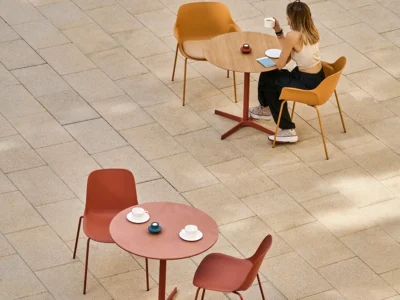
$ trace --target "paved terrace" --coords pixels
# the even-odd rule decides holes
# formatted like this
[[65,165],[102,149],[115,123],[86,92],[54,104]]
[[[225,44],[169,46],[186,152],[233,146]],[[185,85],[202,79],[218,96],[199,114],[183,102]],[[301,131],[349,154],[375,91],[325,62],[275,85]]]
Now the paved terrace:
[[[326,162],[314,110],[298,105],[295,118],[301,142],[272,149],[265,134],[246,128],[221,142],[220,135],[235,124],[212,113],[215,108],[241,114],[243,84],[242,75],[238,75],[239,103],[233,103],[232,80],[225,77],[226,72],[204,62],[191,62],[188,71],[187,106],[181,107],[183,60],[179,59],[175,82],[170,81],[176,42],[172,30],[178,7],[186,0],[0,0],[0,295],[0,299],[49,300],[59,299],[84,300],[140,300],[157,299],[158,261],[150,263],[151,291],[145,292],[144,261],[121,250],[117,246],[92,243],[87,296],[82,295],[85,237],[81,236],[79,259],[72,260],[72,251],[78,218],[84,210],[86,179],[91,170],[113,167],[129,168],[136,177],[140,203],[160,200],[190,204],[210,214],[219,223],[220,237],[212,251],[243,257],[250,256],[265,235],[272,234],[275,242],[261,269],[263,283],[268,300],[399,300],[400,284],[400,6],[399,0],[340,0],[328,1],[308,0],[322,37],[321,44],[322,59],[332,62],[344,54],[349,60],[338,90],[349,133],[343,134],[335,101],[329,102],[321,109],[331,158]],[[284,21],[286,0],[224,0],[242,30],[265,31],[262,20],[267,15]],[[195,289],[190,282],[202,256],[168,264],[168,284],[179,288],[178,300],[193,300]],[[250,300],[260,299],[258,287],[254,286],[243,295]],[[257,104],[257,75],[251,84],[251,104]],[[209,293],[205,299],[235,299],[234,295]],[[262,122],[264,126],[274,127],[272,122]]]

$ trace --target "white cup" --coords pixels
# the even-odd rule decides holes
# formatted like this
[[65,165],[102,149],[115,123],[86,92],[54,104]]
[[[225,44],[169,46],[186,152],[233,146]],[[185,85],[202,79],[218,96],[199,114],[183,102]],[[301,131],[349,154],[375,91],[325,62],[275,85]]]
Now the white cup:
[[275,25],[275,19],[271,17],[268,17],[264,19],[264,27],[269,28],[273,28]]
[[146,213],[148,213],[147,211],[140,207],[134,207],[132,210],[132,214],[135,219],[139,219],[139,220],[143,218],[144,217]]
[[186,225],[184,229],[185,235],[189,238],[195,238],[196,236],[197,230],[198,232],[198,227],[194,225],[187,225],[187,227]]

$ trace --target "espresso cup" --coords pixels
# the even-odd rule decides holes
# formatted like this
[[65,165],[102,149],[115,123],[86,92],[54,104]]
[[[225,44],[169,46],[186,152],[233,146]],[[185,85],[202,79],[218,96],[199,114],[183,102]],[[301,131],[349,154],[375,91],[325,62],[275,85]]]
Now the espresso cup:
[[185,230],[185,235],[189,238],[195,238],[196,236],[197,230],[198,232],[198,227],[194,225],[187,225],[186,227],[185,225],[184,232]]
[[271,17],[268,17],[264,19],[264,27],[269,28],[273,28],[275,25],[275,19]]
[[132,210],[132,214],[135,219],[142,219],[146,213],[148,213],[147,211],[140,207],[134,207]]

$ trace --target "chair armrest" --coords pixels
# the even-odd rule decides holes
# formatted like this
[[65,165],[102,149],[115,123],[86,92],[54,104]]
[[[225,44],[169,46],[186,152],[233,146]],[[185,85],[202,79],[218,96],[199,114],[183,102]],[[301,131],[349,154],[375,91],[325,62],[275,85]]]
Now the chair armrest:
[[312,90],[305,90],[293,88],[283,88],[280,95],[280,100],[292,101],[297,102],[303,103],[309,105],[318,105],[318,97],[316,93]]

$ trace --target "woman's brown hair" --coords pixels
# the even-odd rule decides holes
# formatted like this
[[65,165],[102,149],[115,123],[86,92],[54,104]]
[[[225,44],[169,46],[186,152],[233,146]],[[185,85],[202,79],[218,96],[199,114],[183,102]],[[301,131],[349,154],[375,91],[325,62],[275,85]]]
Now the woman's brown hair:
[[302,37],[303,42],[306,46],[307,44],[313,45],[320,41],[320,37],[317,28],[316,28],[312,18],[311,11],[309,7],[306,3],[300,2],[299,0],[295,0],[294,2],[288,4],[287,7],[286,12],[291,22],[291,29],[300,32]]

